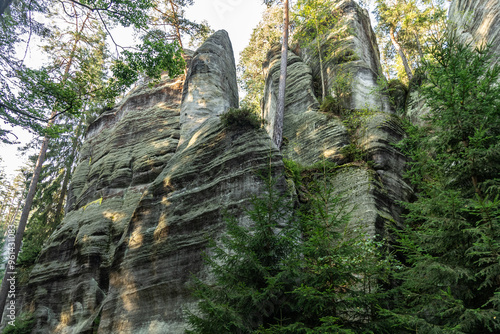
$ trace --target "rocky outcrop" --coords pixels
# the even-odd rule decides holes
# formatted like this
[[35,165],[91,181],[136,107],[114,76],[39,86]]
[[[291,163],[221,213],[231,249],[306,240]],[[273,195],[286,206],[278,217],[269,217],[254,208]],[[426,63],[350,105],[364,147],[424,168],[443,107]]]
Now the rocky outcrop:
[[[453,0],[450,5],[449,14],[450,20],[456,24],[456,29],[459,36],[466,42],[471,42],[476,45],[491,44],[491,52],[496,55],[500,55],[500,3],[496,0],[487,0],[483,1],[471,0]],[[494,57],[494,62],[498,63],[498,57]]]
[[[349,140],[346,130],[341,121],[336,118],[329,119],[323,114],[317,112],[319,105],[318,101],[313,91],[313,81],[311,68],[289,49],[288,53],[287,86],[286,91],[283,136],[286,143],[282,149],[286,157],[305,165],[310,165],[324,158],[339,159],[340,148],[348,144]],[[266,121],[266,129],[272,138],[277,101],[280,70],[280,62],[281,56],[279,47],[275,47],[268,54],[268,59],[264,65],[264,71],[266,75],[266,81],[263,104],[263,117]]]
[[[187,289],[192,274],[204,276],[202,253],[207,248],[208,236],[216,238],[224,231],[223,217],[225,212],[235,215],[242,223],[248,223],[244,211],[252,195],[259,193],[264,185],[258,173],[271,167],[277,178],[283,173],[282,159],[264,130],[223,129],[217,116],[228,106],[237,104],[235,72],[225,70],[226,64],[212,54],[227,60],[232,58],[230,43],[225,32],[218,32],[199,49],[194,58],[186,82],[181,79],[167,80],[152,88],[146,85],[136,89],[117,107],[104,113],[90,126],[72,182],[67,214],[59,227],[45,244],[25,290],[24,309],[34,311],[35,319],[34,333],[184,333],[185,325],[183,310],[193,302]],[[184,141],[180,144],[181,131],[180,110],[197,125],[184,134]],[[199,104],[206,98],[203,117],[199,117],[199,106],[189,96],[195,96]],[[277,184],[280,191],[287,192],[287,184],[282,176]],[[210,108],[212,97],[222,103]],[[221,87],[208,87],[204,80]]]
[[86,141],[81,149],[79,163],[75,171],[68,200],[68,211],[62,223],[45,244],[37,263],[31,273],[26,295],[25,309],[34,310],[36,321],[34,333],[82,333],[91,332],[96,328],[109,288],[110,270],[119,241],[123,239],[131,218],[149,184],[158,177],[176,151],[179,137],[179,110],[183,81],[179,80],[165,80],[150,90],[147,85],[135,89],[119,106],[102,114],[89,128]]
[[[289,49],[287,87],[283,132],[285,143],[282,148],[283,156],[307,167],[323,160],[335,161],[339,166],[336,173],[330,180],[336,192],[346,198],[346,207],[352,211],[353,224],[360,226],[371,235],[388,236],[387,227],[401,223],[401,208],[398,203],[409,199],[413,190],[403,179],[406,158],[392,145],[400,140],[404,135],[400,122],[393,114],[386,97],[381,93],[382,89],[377,81],[380,75],[380,63],[378,49],[367,13],[353,1],[339,1],[333,10],[333,16],[341,10],[344,18],[339,26],[348,27],[347,31],[333,30],[325,42],[325,50],[331,41],[343,39],[341,53],[350,57],[343,57],[344,63],[338,63],[338,58],[331,56],[325,67],[328,78],[328,90],[332,91],[338,77],[351,76],[350,96],[346,103],[348,108],[340,115],[319,112],[317,99],[313,90],[315,69],[319,72],[318,61],[311,49],[301,50],[304,61]],[[280,56],[279,49],[275,48],[269,53],[265,68],[267,75],[263,105],[263,114],[271,131],[275,111],[279,78]]]
[[[362,8],[353,0],[340,0],[335,2],[331,10],[334,24],[330,27],[330,32],[326,39],[321,41],[324,54],[323,74],[326,76],[327,94],[348,95],[348,97],[340,97],[346,109],[370,109],[391,112],[391,107],[388,99],[383,92],[377,80],[386,80],[381,71],[380,56],[377,42],[367,10]],[[317,50],[312,47],[303,48],[302,57],[311,66],[314,77],[320,80],[320,64]],[[347,89],[338,89],[339,85],[346,86]]]
[[237,108],[239,103],[237,86],[235,61],[231,44],[229,37],[226,31],[221,30],[212,35],[195,53],[192,59],[186,78],[186,84],[183,91],[180,122],[181,126],[181,136],[179,144],[183,143],[207,118],[219,116],[230,108]]

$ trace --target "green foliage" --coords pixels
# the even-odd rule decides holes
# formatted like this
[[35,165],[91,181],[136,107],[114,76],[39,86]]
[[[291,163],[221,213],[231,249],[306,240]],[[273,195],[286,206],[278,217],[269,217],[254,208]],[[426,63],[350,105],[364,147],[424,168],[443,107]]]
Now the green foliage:
[[136,52],[124,50],[124,60],[116,60],[112,68],[113,73],[117,80],[115,83],[118,91],[135,83],[141,74],[155,80],[159,80],[163,71],[166,71],[170,77],[175,77],[182,73],[185,66],[185,62],[181,54],[181,50],[177,42],[167,43],[163,32],[158,30],[148,32],[143,38],[143,44],[135,47],[140,51]]
[[[339,10],[335,9],[335,1],[313,0],[299,0],[295,6],[293,14],[294,22],[297,28],[294,37],[302,47],[308,48],[319,61],[319,79],[321,90],[321,99],[326,100],[328,93],[327,85],[331,87],[332,93],[341,106],[345,106],[347,96],[350,92],[351,82],[349,72],[343,68],[342,63],[354,60],[355,56],[350,52],[342,48],[345,44],[344,40],[348,35],[347,25],[342,24],[342,14]],[[334,82],[327,82],[330,80],[325,77],[326,63],[331,61],[337,65]]]
[[362,161],[366,160],[366,152],[359,145],[354,143],[350,143],[342,148],[340,152],[344,158],[345,159],[350,162]]
[[261,128],[262,120],[254,111],[247,107],[242,107],[238,109],[231,108],[226,112],[220,116],[223,126],[227,128],[234,129],[251,128],[256,129]]
[[327,95],[321,102],[319,109],[320,112],[324,112],[330,114],[339,116],[345,113],[345,111],[342,105],[338,99],[330,95]]
[[293,180],[296,187],[302,185],[302,175],[301,175],[303,168],[296,162],[292,160],[287,159],[283,159],[283,161],[285,169],[285,176],[289,179]]
[[253,106],[255,108],[260,110],[260,103],[264,93],[265,83],[265,74],[263,70],[263,65],[267,58],[267,55],[272,46],[279,45],[282,34],[283,10],[282,6],[271,6],[264,11],[262,19],[252,33],[248,46],[241,52],[238,67],[239,76],[238,80],[240,85],[246,92],[243,102]]
[[387,84],[386,91],[388,94],[392,105],[396,111],[396,112],[401,113],[405,110],[408,93],[408,87],[402,82],[398,79],[391,79]]
[[335,77],[330,83],[330,91],[332,96],[337,100],[342,112],[347,112],[349,109],[349,104],[351,96],[352,90],[352,74],[346,65],[340,63],[335,70]]
[[360,139],[365,135],[366,127],[368,121],[370,117],[374,115],[375,111],[368,109],[363,109],[359,110],[352,110],[348,113],[344,114],[342,122],[346,128],[350,138],[350,144],[342,148],[341,152],[345,159],[352,162],[363,160],[366,160],[366,153],[360,144]]
[[[176,45],[167,43],[164,34],[154,30],[143,34],[143,43],[136,48],[140,52],[125,51],[121,59],[117,60],[114,67],[116,77],[105,85],[108,63],[100,61],[88,61],[96,50],[100,50],[102,59],[107,57],[104,31],[109,32],[109,28],[117,24],[125,27],[132,26],[136,29],[148,30],[149,12],[154,3],[150,0],[133,1],[129,0],[96,0],[74,1],[66,3],[50,0],[34,0],[29,2],[21,1],[5,1],[0,8],[0,49],[2,56],[0,60],[0,119],[13,126],[20,126],[35,132],[55,136],[59,133],[47,133],[43,131],[51,113],[75,115],[79,113],[85,102],[91,100],[112,101],[137,78],[137,71],[157,80],[164,69],[173,77],[182,71],[184,63]],[[54,53],[59,57],[58,61],[50,65],[35,69],[23,65],[23,61],[17,58],[16,49],[25,48],[28,53],[32,33],[42,38],[42,43],[50,40],[51,45],[43,47],[51,57]],[[35,20],[40,17],[44,19],[54,18],[65,21],[64,27],[60,27],[60,21],[53,24],[59,28],[51,31],[44,25]],[[7,143],[13,143],[10,130],[0,129],[0,140]],[[26,45],[21,44],[24,40],[24,35],[28,36]],[[101,76],[98,80],[95,75],[100,69]],[[79,58],[78,65],[72,64],[75,58]],[[60,56],[62,50],[66,53],[64,57]],[[89,38],[90,30],[95,36]],[[102,40],[97,42],[96,36]],[[68,22],[71,28],[67,30]]]
[[401,145],[403,151],[411,156],[413,162],[408,176],[417,189],[419,198],[414,202],[405,204],[408,211],[406,218],[408,226],[400,235],[401,248],[407,258],[408,264],[396,277],[402,281],[401,286],[393,291],[398,302],[388,314],[401,328],[412,328],[415,332],[436,333],[497,333],[500,329],[500,289],[498,283],[500,271],[500,192],[498,187],[500,164],[500,88],[497,83],[500,78],[500,66],[492,66],[488,48],[475,48],[460,43],[451,35],[430,49],[432,58],[424,63],[427,77],[422,86],[421,90],[431,110],[427,118],[427,126],[423,128],[409,127],[409,137]]
[[[381,257],[382,244],[361,233],[363,227],[351,222],[343,200],[338,196],[329,180],[329,164],[324,164],[317,172],[308,186],[310,197],[307,205],[294,214],[289,198],[276,192],[274,178],[266,178],[266,190],[261,197],[255,197],[247,214],[253,222],[249,227],[240,226],[234,218],[228,218],[227,224],[228,232],[217,244],[213,241],[210,255],[205,258],[214,280],[207,283],[195,279],[194,296],[200,299],[197,310],[189,313],[190,333],[368,333],[375,322],[377,306],[385,298],[378,285],[387,279],[387,271],[393,264],[388,256],[386,260]],[[296,178],[300,168],[296,163],[286,161],[287,168]]]
[[32,331],[35,319],[31,313],[24,313],[17,317],[16,318],[16,319],[13,326],[7,324],[7,325],[2,332],[2,334],[30,334]]
[[[426,56],[425,47],[432,43],[432,37],[440,36],[445,29],[446,11],[445,0],[375,0],[375,8],[374,13],[378,22],[375,30],[382,50],[382,57],[387,67],[385,70],[390,78],[395,76],[406,84],[408,84],[409,76],[420,66],[420,62],[424,60]],[[404,63],[409,67],[405,69]]]
[[226,218],[227,233],[219,242],[212,241],[210,255],[206,256],[205,260],[213,276],[212,282],[205,283],[198,279],[194,280],[194,296],[200,299],[197,312],[188,312],[188,321],[192,328],[185,333],[248,333],[256,331],[260,327],[277,322],[276,317],[289,315],[291,310],[286,291],[290,291],[295,275],[289,273],[292,268],[287,265],[295,255],[293,250],[299,242],[299,231],[296,223],[291,217],[292,207],[286,193],[279,193],[276,189],[276,179],[265,177],[265,189],[262,196],[252,198],[251,203],[252,207],[246,212],[253,224],[249,227],[242,227],[232,215]]

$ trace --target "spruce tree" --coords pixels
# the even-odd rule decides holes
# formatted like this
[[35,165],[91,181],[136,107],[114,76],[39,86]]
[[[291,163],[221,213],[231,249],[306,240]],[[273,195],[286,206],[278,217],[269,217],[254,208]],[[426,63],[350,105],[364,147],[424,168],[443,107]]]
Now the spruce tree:
[[246,212],[251,221],[251,227],[240,226],[235,216],[227,215],[227,234],[222,237],[219,242],[212,241],[210,255],[204,258],[213,278],[205,282],[196,277],[193,289],[193,296],[199,299],[198,310],[188,312],[188,321],[191,328],[185,333],[211,333],[215,334],[230,333],[253,333],[260,328],[279,321],[285,321],[292,311],[285,291],[291,291],[296,275],[291,273],[292,268],[287,266],[295,255],[294,250],[299,242],[299,230],[291,215],[292,210],[290,197],[276,190],[277,179],[269,177],[265,180],[265,190],[262,196],[252,198],[250,209]]
[[253,198],[248,214],[253,224],[248,227],[240,226],[234,218],[227,218],[227,234],[218,245],[212,244],[211,256],[205,259],[213,279],[205,283],[196,278],[194,288],[194,297],[199,298],[198,309],[188,313],[188,321],[191,327],[186,333],[253,333],[257,334],[342,333],[369,333],[377,317],[378,303],[383,302],[384,294],[378,285],[384,281],[391,262],[390,257],[382,258],[380,252],[382,244],[365,234],[362,226],[353,224],[345,207],[345,201],[336,193],[329,179],[330,173],[326,164],[320,169],[314,168],[305,172],[314,176],[309,186],[309,203],[293,214],[290,200],[275,192],[275,179],[267,179],[265,196]]
[[500,209],[499,173],[500,166],[500,67],[491,65],[491,56],[487,48],[481,47],[473,49],[470,45],[459,42],[452,34],[431,49],[432,59],[424,63],[427,79],[421,88],[431,110],[426,119],[427,125],[423,128],[410,128],[408,139],[401,146],[413,159],[409,176],[417,190],[417,201],[407,204],[407,229],[401,233],[401,244],[409,265],[398,274],[403,283],[396,291],[395,300],[400,301],[391,314],[394,322],[402,329],[406,329],[410,332],[435,333],[498,333],[500,329]]

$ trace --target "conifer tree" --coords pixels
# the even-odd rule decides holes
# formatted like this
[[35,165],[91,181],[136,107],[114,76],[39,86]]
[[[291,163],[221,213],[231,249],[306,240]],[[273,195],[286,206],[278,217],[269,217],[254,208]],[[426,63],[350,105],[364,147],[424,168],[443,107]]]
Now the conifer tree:
[[291,217],[292,204],[287,196],[276,189],[276,179],[271,178],[269,173],[269,177],[264,177],[265,189],[262,196],[252,198],[251,203],[252,207],[246,212],[253,224],[249,228],[241,226],[233,216],[227,216],[227,235],[222,237],[219,244],[212,242],[211,255],[205,259],[213,277],[213,281],[205,282],[195,278],[194,297],[200,299],[197,310],[188,313],[188,320],[191,327],[186,333],[252,333],[262,327],[267,328],[270,324],[288,317],[291,311],[285,292],[290,291],[295,275],[290,273],[289,263],[293,262],[291,257],[296,255],[293,250],[298,244],[300,235],[296,224]]
[[206,260],[212,279],[205,282],[195,279],[194,296],[199,299],[198,310],[189,311],[189,333],[258,333],[265,334],[290,333],[361,333],[369,331],[377,317],[377,305],[383,302],[384,295],[379,286],[386,278],[386,274],[392,265],[390,257],[381,257],[381,244],[362,232],[364,227],[351,221],[340,196],[336,195],[328,177],[329,173],[325,164],[320,170],[307,171],[313,174],[315,179],[309,187],[309,204],[298,213],[293,213],[290,200],[277,194],[274,185],[276,181],[268,178],[264,196],[254,198],[248,213],[252,221],[251,227],[240,226],[233,217],[228,220],[228,232],[219,245],[212,244],[212,250]]
[[409,176],[418,190],[416,202],[406,204],[408,211],[407,219],[408,227],[401,235],[402,248],[407,257],[408,265],[397,277],[403,281],[401,287],[395,290],[398,302],[392,314],[394,322],[411,332],[440,333],[498,333],[500,329],[500,178],[500,88],[498,84],[500,77],[500,67],[491,65],[492,57],[486,48],[461,44],[450,34],[445,40],[435,45],[430,51],[432,59],[423,64],[428,77],[421,89],[431,110],[426,120],[428,125],[423,128],[410,128],[410,136],[401,147],[414,158]]

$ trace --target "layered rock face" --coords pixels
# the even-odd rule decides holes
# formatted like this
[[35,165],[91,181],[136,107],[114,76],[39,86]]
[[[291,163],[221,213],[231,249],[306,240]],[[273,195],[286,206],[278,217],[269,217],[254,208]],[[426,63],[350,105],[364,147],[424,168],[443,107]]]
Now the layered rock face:
[[203,123],[207,118],[219,116],[230,108],[237,108],[239,103],[236,76],[236,70],[234,56],[227,32],[223,31],[218,31],[212,36],[195,52],[188,71],[183,93],[182,99],[180,123],[181,123],[181,136],[179,144],[192,135],[193,131]]
[[[491,52],[496,55],[500,55],[500,3],[496,0],[487,0],[483,1],[473,0],[453,0],[450,5],[449,14],[450,20],[454,22],[457,26],[457,33],[467,42],[471,42],[477,45],[488,44],[492,46]],[[498,56],[493,60],[496,64],[498,61]]]
[[[341,148],[349,143],[347,132],[341,121],[335,118],[327,121],[325,115],[317,112],[319,104],[313,90],[313,81],[311,67],[289,49],[288,54],[287,83],[285,98],[285,106],[283,136],[288,143],[282,150],[288,158],[306,165],[313,164],[322,158],[339,159],[338,153]],[[266,74],[266,81],[263,105],[263,118],[267,120],[266,129],[272,138],[273,133],[277,102],[280,71],[280,47],[275,47],[268,54],[268,59],[264,66],[264,70]]]
[[[100,116],[89,129],[73,179],[68,204],[68,212],[62,223],[46,243],[31,275],[24,298],[24,309],[35,313],[35,333],[183,333],[186,328],[182,310],[192,304],[188,289],[191,275],[204,275],[202,252],[206,250],[208,237],[216,237],[224,232],[223,212],[228,211],[245,224],[248,219],[243,212],[252,195],[259,193],[263,185],[258,173],[270,167],[278,177],[283,171],[282,159],[264,130],[228,130],[221,127],[218,116],[226,107],[237,106],[237,91],[234,64],[225,64],[234,57],[226,31],[219,31],[195,53],[185,84],[182,79],[164,81],[153,88],[141,87],[133,91],[122,104]],[[288,191],[283,177],[277,185],[281,191]],[[196,127],[180,120],[180,110]],[[181,133],[184,126],[190,131]]]
[[[349,98],[344,102],[348,108],[342,116],[318,112],[318,101],[313,90],[313,77],[318,78],[319,62],[311,49],[301,50],[304,61],[289,50],[287,86],[283,132],[286,144],[282,148],[283,156],[307,166],[326,160],[337,162],[339,166],[338,172],[329,179],[338,193],[342,195],[352,212],[353,224],[361,227],[371,235],[388,236],[387,227],[401,222],[401,209],[397,203],[402,200],[408,200],[412,193],[411,187],[403,180],[403,176],[406,158],[390,144],[398,142],[404,134],[399,122],[393,115],[387,98],[381,93],[382,89],[376,81],[381,75],[378,49],[367,13],[353,1],[339,1],[332,11],[332,16],[341,12],[344,18],[339,26],[345,29],[341,31],[334,28],[325,42],[325,47],[334,40],[343,39],[341,50],[334,51],[349,55],[340,63],[335,55],[325,55],[329,60],[325,65],[324,71],[328,76],[328,90],[333,92],[333,87],[339,77],[351,77]],[[272,124],[275,113],[278,90],[280,59],[279,48],[270,51],[265,67],[267,75],[263,106],[263,115],[268,123],[268,129],[272,132]],[[345,152],[349,149],[354,149],[362,155],[362,160],[370,162],[371,167],[359,161],[350,161]]]
[[[327,94],[338,94],[338,85],[344,85],[349,87],[343,92],[350,96],[343,101],[347,109],[374,109],[390,113],[391,109],[389,101],[385,95],[381,93],[381,89],[378,80],[386,80],[381,71],[380,56],[377,42],[367,10],[362,8],[353,0],[337,0],[331,10],[333,21],[337,21],[330,29],[329,35],[322,41],[323,65],[323,74],[326,78]],[[311,67],[315,78],[320,78],[320,65],[317,48],[307,46],[302,53],[303,58]]]

